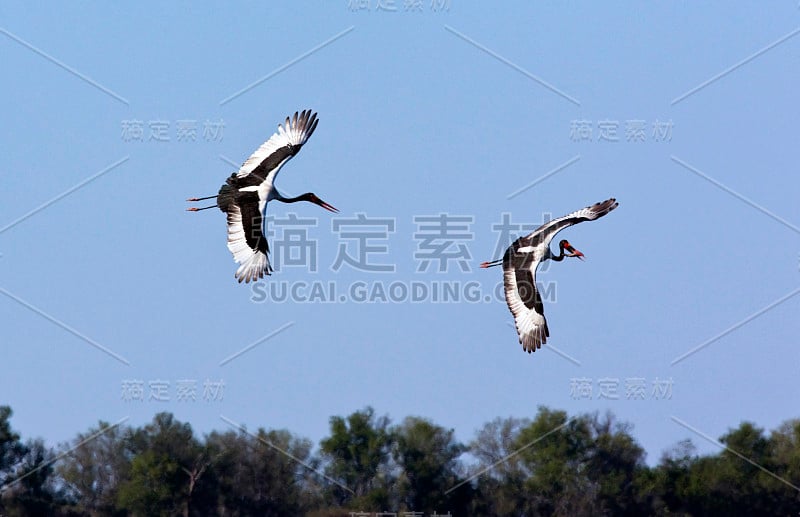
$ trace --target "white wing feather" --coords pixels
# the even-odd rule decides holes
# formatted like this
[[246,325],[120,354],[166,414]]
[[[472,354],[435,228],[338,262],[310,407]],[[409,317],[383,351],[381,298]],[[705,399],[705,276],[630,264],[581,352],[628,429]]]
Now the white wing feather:
[[515,326],[519,337],[519,341],[522,345],[525,351],[532,352],[541,347],[547,340],[547,331],[546,320],[544,316],[527,307],[519,295],[517,287],[515,270],[506,270],[504,273],[504,285],[506,301],[515,321]]
[[243,281],[247,282],[258,279],[270,274],[271,268],[267,255],[260,251],[251,249],[247,243],[239,207],[233,204],[228,212],[228,233],[227,246],[229,250],[233,255],[234,259],[240,266],[236,271],[235,276],[239,282]]
[[237,173],[237,177],[243,177],[253,172],[266,158],[277,150],[288,145],[303,145],[316,127],[316,112],[312,115],[310,110],[302,112],[299,117],[297,111],[292,118],[287,117],[284,125],[279,124],[277,131],[252,154],[243,164]]

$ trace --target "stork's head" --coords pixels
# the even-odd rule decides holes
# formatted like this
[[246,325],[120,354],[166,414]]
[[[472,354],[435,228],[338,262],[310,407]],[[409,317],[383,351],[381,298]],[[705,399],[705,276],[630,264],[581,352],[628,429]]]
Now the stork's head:
[[584,260],[584,254],[578,250],[573,247],[568,241],[564,239],[559,242],[559,247],[562,254],[565,250],[570,253],[565,256],[570,257],[576,257],[580,259],[580,260]]
[[308,192],[299,197],[301,198],[299,199],[313,203],[331,212],[337,213],[340,211],[334,207],[321,199],[315,194],[311,192]]

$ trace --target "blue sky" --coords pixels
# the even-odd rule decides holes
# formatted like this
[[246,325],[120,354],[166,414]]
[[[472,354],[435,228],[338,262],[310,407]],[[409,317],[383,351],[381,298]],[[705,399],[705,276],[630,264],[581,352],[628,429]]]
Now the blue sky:
[[[561,3],[422,1],[421,10],[410,13],[404,0],[380,10],[377,2],[341,2],[276,2],[211,12],[189,3],[67,7],[5,3],[0,9],[0,59],[4,63],[0,222],[0,333],[4,358],[0,401],[15,409],[13,424],[23,435],[62,443],[101,420],[142,425],[158,411],[170,411],[202,433],[230,427],[221,416],[249,427],[288,428],[317,442],[328,433],[328,418],[371,406],[397,420],[409,415],[427,416],[468,442],[480,426],[498,416],[533,417],[540,404],[574,413],[609,410],[631,424],[651,463],[680,439],[692,438],[702,453],[718,450],[702,436],[716,438],[746,419],[769,429],[798,414],[786,401],[796,377],[800,266],[800,216],[797,142],[800,10],[795,2],[731,5]],[[306,107],[319,112],[320,125],[301,153],[281,172],[278,184],[287,195],[313,191],[342,211],[337,217],[310,205],[269,205],[270,216],[312,219],[308,237],[317,247],[317,266],[284,267],[267,280],[277,286],[334,284],[337,296],[330,304],[292,300],[254,303],[259,290],[236,283],[221,212],[185,213],[185,197],[214,194],[227,175],[269,136],[286,115]],[[501,281],[500,271],[475,267],[493,256],[504,212],[516,223],[538,223],[613,196],[621,206],[606,218],[562,232],[588,259],[554,264],[538,277],[554,290],[544,305],[551,333],[549,347],[530,356],[522,352],[503,300],[483,300]],[[466,236],[448,249],[469,253],[467,272],[453,259],[444,272],[419,272],[419,216],[466,216]],[[392,285],[479,287],[479,300],[359,303],[348,298],[354,285]],[[394,265],[394,271],[379,273],[346,266],[333,270],[340,248],[357,255],[341,225],[358,216],[391,220],[395,231],[375,240],[371,263]],[[126,381],[143,381],[143,401],[124,401],[121,388]],[[205,380],[225,383],[221,400],[202,400]],[[196,381],[196,401],[177,400],[180,381]],[[625,397],[631,379],[644,379],[644,401]],[[155,400],[150,382],[167,381],[166,401]],[[653,396],[653,383],[672,380],[669,397]],[[579,378],[593,388],[588,398],[572,390]],[[617,385],[617,400],[600,395],[607,385]],[[125,131],[138,121],[141,139]]]

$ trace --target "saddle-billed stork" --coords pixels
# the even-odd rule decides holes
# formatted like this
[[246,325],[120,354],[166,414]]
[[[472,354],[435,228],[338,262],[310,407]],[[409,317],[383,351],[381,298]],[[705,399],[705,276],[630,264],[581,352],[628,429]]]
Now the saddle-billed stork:
[[536,287],[535,278],[537,268],[545,260],[561,261],[566,257],[576,257],[583,260],[584,255],[565,240],[559,241],[559,255],[553,254],[550,249],[550,242],[559,231],[578,223],[597,219],[609,213],[617,207],[618,203],[614,197],[545,223],[530,234],[519,238],[506,251],[503,258],[482,263],[479,267],[488,268],[502,264],[504,272],[504,288],[506,302],[514,318],[517,331],[524,351],[533,352],[546,342],[549,332],[543,309],[541,297]]
[[302,113],[295,112],[293,117],[287,117],[284,125],[278,125],[278,130],[251,155],[237,171],[228,177],[216,196],[188,198],[187,202],[215,198],[218,204],[206,207],[186,209],[194,212],[216,207],[227,214],[227,246],[239,266],[234,277],[241,283],[262,278],[272,272],[268,256],[269,248],[264,232],[264,220],[267,203],[273,199],[288,204],[305,200],[332,212],[339,212],[336,208],[322,200],[311,191],[291,199],[281,195],[274,184],[275,178],[284,164],[298,153],[317,127],[317,114],[305,109]]

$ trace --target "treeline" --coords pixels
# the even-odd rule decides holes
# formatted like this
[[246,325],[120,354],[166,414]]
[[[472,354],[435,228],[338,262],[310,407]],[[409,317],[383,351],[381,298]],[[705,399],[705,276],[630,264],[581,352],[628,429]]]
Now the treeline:
[[196,437],[190,425],[177,420],[169,413],[159,413],[144,427],[115,426],[102,422],[57,448],[47,448],[41,440],[23,440],[10,426],[11,408],[0,405],[0,515],[111,516],[203,515],[348,516],[392,512],[399,516],[466,515],[531,516],[550,515],[798,515],[800,505],[800,420],[790,420],[769,434],[750,423],[743,423],[720,438],[727,448],[712,456],[698,456],[689,439],[664,454],[656,467],[649,467],[628,425],[616,421],[612,415],[583,414],[575,416],[541,407],[534,419],[496,419],[483,426],[469,444],[458,443],[453,432],[423,418],[409,417],[397,424],[367,408],[345,417],[330,418],[330,434],[315,448],[311,442],[286,430],[233,430]]

